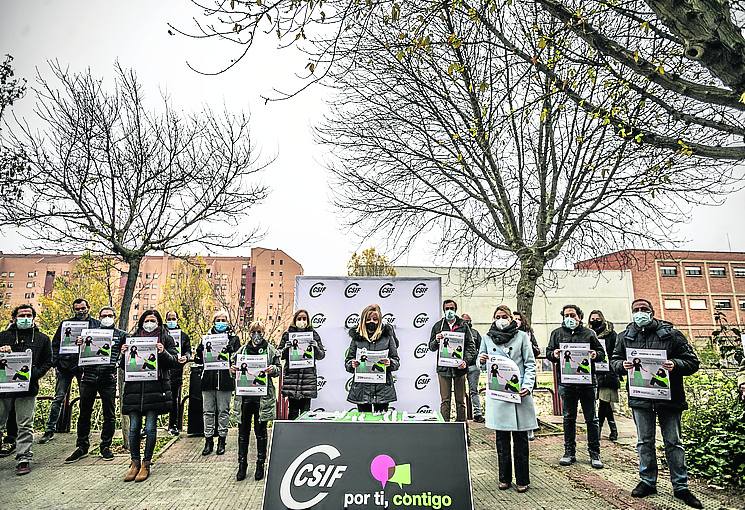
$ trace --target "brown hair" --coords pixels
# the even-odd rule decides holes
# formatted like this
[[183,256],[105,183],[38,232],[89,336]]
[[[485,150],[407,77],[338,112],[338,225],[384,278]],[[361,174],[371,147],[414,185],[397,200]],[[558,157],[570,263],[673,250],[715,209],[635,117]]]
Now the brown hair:
[[305,314],[308,319],[308,326],[312,326],[310,323],[310,315],[307,310],[303,309],[299,309],[294,313],[292,321],[292,325],[295,327],[298,316],[302,313],[306,313]]
[[513,315],[511,310],[508,306],[504,304],[500,304],[495,310],[491,317],[495,316],[497,311],[502,311],[506,313],[511,317]]
[[513,312],[513,316],[516,315],[520,316],[521,326],[517,329],[527,332],[531,332],[532,328],[528,319],[525,313],[517,310]]
[[[360,315],[360,321],[357,330],[358,334],[370,342],[375,341],[381,336],[383,324],[381,308],[378,304],[371,304],[364,308]],[[365,324],[367,316],[373,311],[377,312],[379,317],[378,327],[371,337],[368,335]]]

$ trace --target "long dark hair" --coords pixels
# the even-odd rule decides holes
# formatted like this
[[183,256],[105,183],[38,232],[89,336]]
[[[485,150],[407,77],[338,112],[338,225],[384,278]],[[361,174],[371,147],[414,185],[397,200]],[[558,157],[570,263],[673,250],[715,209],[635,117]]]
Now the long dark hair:
[[145,310],[139,318],[137,326],[137,332],[144,331],[143,326],[145,318],[152,315],[156,318],[158,325],[158,330],[162,332],[163,325],[163,321],[162,317],[158,311],[153,309],[148,309],[150,310]]
[[534,332],[527,317],[526,314],[521,311],[515,310],[512,315],[519,315],[521,324],[518,329],[527,333]]

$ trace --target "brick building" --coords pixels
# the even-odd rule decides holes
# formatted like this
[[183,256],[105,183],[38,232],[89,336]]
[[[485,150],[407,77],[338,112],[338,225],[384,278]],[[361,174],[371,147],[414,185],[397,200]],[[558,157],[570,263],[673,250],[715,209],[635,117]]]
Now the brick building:
[[[291,318],[294,301],[294,277],[303,274],[303,268],[298,262],[281,249],[252,248],[250,257],[234,256],[202,256],[204,270],[213,290],[217,308],[224,307],[234,313],[237,322],[246,324],[255,318],[282,330]],[[0,306],[9,309],[21,303],[29,303],[39,307],[39,298],[52,292],[55,277],[69,276],[78,257],[73,255],[43,254],[0,254]],[[138,319],[140,312],[149,308],[156,308],[161,302],[168,279],[175,279],[181,259],[167,255],[146,256],[141,265],[130,315],[130,324]],[[120,267],[118,283],[120,293],[126,283],[126,267]]]
[[745,321],[745,253],[740,252],[625,250],[576,263],[575,269],[604,270],[627,270],[631,272],[635,297],[647,298],[653,303],[657,317],[670,321],[693,339],[709,339],[717,317],[724,319],[731,325],[742,325]]

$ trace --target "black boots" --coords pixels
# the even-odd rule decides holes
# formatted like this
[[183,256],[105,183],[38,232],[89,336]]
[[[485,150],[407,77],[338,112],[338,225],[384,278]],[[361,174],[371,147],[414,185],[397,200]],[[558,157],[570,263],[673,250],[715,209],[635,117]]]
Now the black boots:
[[226,437],[218,437],[218,442],[216,452],[217,455],[222,455],[225,453],[226,441]]
[[608,421],[610,428],[609,440],[613,441],[617,441],[618,439],[618,431],[617,426],[615,421]]
[[210,454],[211,454],[214,448],[214,438],[212,437],[206,437],[205,440],[205,445],[201,453],[202,456],[206,456]]
[[239,434],[238,441],[238,470],[236,476],[236,480],[241,481],[246,478],[247,468],[248,464],[247,459],[249,444],[249,437]]
[[265,430],[263,435],[257,436],[257,458],[255,474],[254,478],[258,481],[264,479],[264,466],[266,457],[267,449],[267,436]]
[[264,477],[264,463],[265,463],[264,459],[257,459],[255,472],[254,477],[256,481],[262,480]]

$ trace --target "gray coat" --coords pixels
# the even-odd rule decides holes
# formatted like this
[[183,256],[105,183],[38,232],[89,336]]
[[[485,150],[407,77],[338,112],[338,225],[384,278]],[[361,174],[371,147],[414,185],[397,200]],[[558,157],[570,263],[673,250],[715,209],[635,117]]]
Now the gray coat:
[[350,329],[349,334],[351,338],[350,346],[346,354],[345,365],[347,372],[354,374],[352,361],[356,359],[357,349],[365,348],[369,351],[375,351],[388,350],[388,357],[391,363],[386,372],[386,384],[361,383],[351,382],[347,400],[355,404],[367,404],[371,403],[378,404],[394,402],[397,398],[392,373],[399,369],[400,361],[397,350],[396,342],[392,327],[387,324],[383,326],[381,337],[372,343],[358,334],[357,329]]
[[429,345],[430,351],[438,351],[439,347],[439,342],[436,337],[439,332],[446,331],[460,332],[464,333],[464,354],[463,359],[467,366],[463,369],[437,366],[437,373],[443,377],[452,378],[463,376],[468,372],[468,365],[474,361],[478,352],[472,335],[471,328],[467,326],[460,316],[456,316],[452,329],[444,318],[435,323],[431,330]]
[[281,391],[283,395],[293,399],[310,398],[317,398],[317,372],[316,367],[301,369],[289,369],[289,351],[291,347],[289,340],[289,333],[313,331],[313,340],[311,343],[314,349],[314,356],[316,361],[324,359],[325,355],[325,350],[321,338],[317,332],[310,327],[304,329],[300,329],[294,326],[290,326],[287,331],[283,333],[279,346],[279,350],[281,354],[281,358],[284,362],[282,386]]

